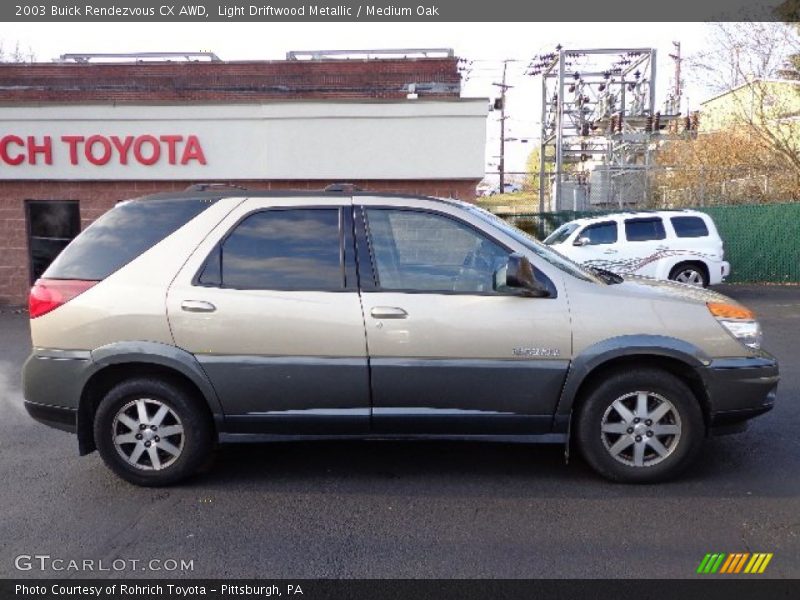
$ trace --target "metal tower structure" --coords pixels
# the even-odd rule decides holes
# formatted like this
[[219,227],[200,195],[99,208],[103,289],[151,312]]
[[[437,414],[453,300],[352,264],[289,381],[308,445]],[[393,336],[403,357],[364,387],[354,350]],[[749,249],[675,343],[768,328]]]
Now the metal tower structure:
[[586,209],[590,204],[595,206],[635,204],[647,198],[647,170],[651,159],[652,136],[658,134],[666,125],[665,121],[675,116],[656,113],[656,50],[651,48],[565,49],[558,45],[554,52],[538,56],[529,67],[529,74],[542,76],[541,99],[540,196],[540,211],[544,212],[547,186],[551,186],[551,210]]

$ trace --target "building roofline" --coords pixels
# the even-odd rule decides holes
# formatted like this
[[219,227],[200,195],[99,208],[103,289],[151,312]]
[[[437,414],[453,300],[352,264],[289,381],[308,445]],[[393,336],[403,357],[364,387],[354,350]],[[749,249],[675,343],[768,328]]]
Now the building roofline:
[[717,94],[708,99],[701,102],[700,105],[702,106],[726,95],[731,94],[743,88],[751,85],[755,83],[765,83],[788,84],[800,86],[800,80],[787,79],[783,78],[756,78],[754,79],[743,83],[735,87]]

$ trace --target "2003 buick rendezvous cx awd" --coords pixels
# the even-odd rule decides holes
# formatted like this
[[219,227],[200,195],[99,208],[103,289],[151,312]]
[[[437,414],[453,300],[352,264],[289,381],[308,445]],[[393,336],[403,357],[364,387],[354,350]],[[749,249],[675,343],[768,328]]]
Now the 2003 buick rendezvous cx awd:
[[108,466],[120,477],[139,485],[166,485],[186,477],[203,464],[216,442],[314,437],[449,438],[555,442],[577,446],[592,468],[609,479],[628,482],[658,481],[675,475],[699,454],[704,437],[722,429],[733,429],[773,407],[778,379],[777,361],[760,348],[762,334],[752,312],[724,295],[686,285],[584,269],[487,212],[459,201],[339,191],[274,193],[206,191],[153,196],[120,203],[80,234],[57,258],[30,291],[30,311],[33,351],[24,368],[25,407],[36,420],[77,434],[81,455],[97,449]]

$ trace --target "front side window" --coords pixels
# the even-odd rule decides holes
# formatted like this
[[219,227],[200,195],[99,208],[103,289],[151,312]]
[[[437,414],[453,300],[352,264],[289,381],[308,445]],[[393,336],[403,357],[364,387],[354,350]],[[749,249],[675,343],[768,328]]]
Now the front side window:
[[676,233],[677,237],[684,238],[705,237],[709,235],[709,231],[705,222],[702,218],[693,216],[682,216],[678,217],[672,217],[671,221]]
[[579,235],[579,238],[588,238],[588,245],[599,245],[616,243],[618,235],[617,232],[617,223],[612,221],[588,225]]
[[560,227],[547,237],[543,242],[545,244],[550,245],[563,243],[578,227],[578,224],[574,223],[568,223]]
[[479,293],[490,293],[494,291],[494,273],[507,262],[509,252],[468,225],[441,215],[408,210],[380,209],[366,209],[372,250],[380,288],[386,290]]
[[628,241],[642,241],[661,240],[666,238],[664,225],[660,217],[646,218],[626,219],[625,226],[626,237]]
[[340,210],[325,209],[268,210],[251,214],[242,221],[210,256],[199,279],[200,284],[240,289],[293,290],[339,290],[344,288],[340,235]]

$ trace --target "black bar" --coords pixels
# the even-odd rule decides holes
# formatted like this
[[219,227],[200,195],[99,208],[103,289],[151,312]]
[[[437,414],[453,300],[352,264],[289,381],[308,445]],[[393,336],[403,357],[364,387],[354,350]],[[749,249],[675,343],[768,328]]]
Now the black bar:
[[779,600],[796,598],[799,580],[756,579],[757,575],[731,575],[727,576],[706,576],[702,579],[684,580],[366,580],[287,580],[283,579],[239,580],[116,580],[0,580],[0,597],[5,600],[26,598],[33,599],[82,600],[89,598],[138,600],[217,599],[290,598],[308,600],[387,600],[408,599],[462,600],[483,599],[512,600],[621,600],[646,598],[650,600]]
[[665,3],[639,0],[612,0],[579,2],[524,2],[517,0],[390,0],[372,3],[353,0],[332,0],[306,3],[293,0],[238,1],[204,0],[178,2],[163,0],[20,0],[0,4],[0,19],[9,22],[81,22],[155,22],[159,21],[186,22],[356,22],[486,22],[523,21],[538,22],[579,20],[604,22],[619,21],[635,22],[648,21],[731,21],[798,20],[798,10],[782,0],[671,0]]

